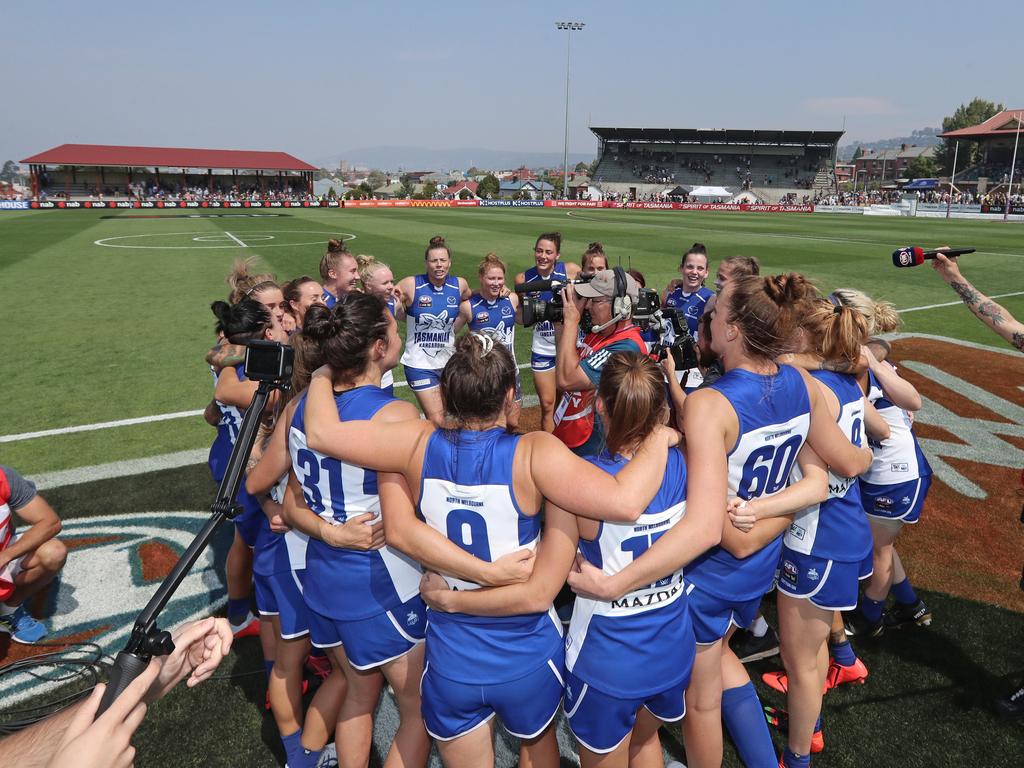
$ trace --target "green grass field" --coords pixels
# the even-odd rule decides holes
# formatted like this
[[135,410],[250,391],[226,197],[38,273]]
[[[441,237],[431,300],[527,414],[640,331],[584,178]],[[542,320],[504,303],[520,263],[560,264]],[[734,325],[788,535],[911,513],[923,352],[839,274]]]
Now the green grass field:
[[[674,274],[681,252],[695,240],[709,245],[712,272],[722,256],[757,255],[767,272],[801,270],[826,288],[852,285],[906,309],[954,302],[957,297],[927,267],[897,271],[891,266],[890,251],[901,245],[965,245],[980,251],[963,259],[965,273],[981,291],[995,296],[1024,290],[1024,227],[993,222],[894,219],[843,216],[607,211],[405,209],[358,211],[289,211],[276,215],[207,217],[78,211],[0,213],[0,290],[9,338],[0,415],[0,461],[31,475],[208,448],[213,432],[198,416],[95,431],[13,440],[15,434],[202,409],[211,398],[211,379],[201,358],[214,339],[210,302],[227,294],[223,280],[234,257],[255,255],[282,280],[315,272],[327,238],[350,235],[353,252],[371,254],[391,265],[397,277],[420,272],[424,245],[433,234],[443,234],[452,248],[455,272],[475,284],[476,264],[493,249],[517,272],[531,264],[535,236],[550,229],[563,232],[562,258],[576,260],[590,241],[601,240],[613,262],[631,263],[659,291]],[[859,649],[872,672],[868,686],[832,692],[826,700],[826,750],[814,764],[828,766],[961,764],[1017,767],[1024,754],[1024,728],[999,722],[986,707],[1006,673],[1024,668],[1024,639],[1020,614],[939,593],[925,594],[938,619],[928,630],[908,630]],[[192,691],[178,690],[151,711],[137,738],[140,766],[274,766],[282,756],[272,720],[262,712],[263,681],[257,644],[241,641],[218,679]],[[191,466],[108,480],[83,479],[44,492],[67,521],[168,510],[205,511],[215,492],[204,465]],[[959,304],[905,313],[906,329],[1004,347]],[[1006,308],[1024,318],[1023,295],[998,299]],[[528,361],[528,333],[518,334],[519,362]],[[679,756],[677,730],[666,729],[664,744]],[[220,564],[227,539],[220,538],[212,559]],[[209,589],[215,599],[224,595],[219,583]],[[726,765],[740,765],[728,747]]]
[[[420,271],[424,245],[432,234],[444,233],[453,251],[455,272],[475,283],[476,264],[493,249],[517,272],[530,264],[536,234],[554,229],[564,233],[563,258],[576,260],[591,240],[603,241],[612,260],[620,259],[643,272],[651,286],[660,289],[674,274],[682,250],[698,239],[708,245],[713,260],[735,254],[757,255],[767,271],[802,270],[827,289],[850,284],[904,308],[954,301],[956,297],[927,267],[896,271],[888,255],[899,245],[971,244],[983,252],[965,258],[965,269],[981,291],[999,295],[1024,285],[1024,230],[1012,224],[832,216],[622,211],[484,210],[294,211],[271,217],[194,218],[179,214],[153,218],[85,211],[6,213],[0,218],[0,274],[7,327],[13,329],[0,431],[6,435],[204,408],[212,387],[201,357],[213,338],[210,302],[225,295],[224,277],[236,255],[256,255],[282,279],[315,272],[325,242],[331,235],[356,235],[351,248],[389,262],[397,277]],[[2,444],[5,459],[29,472],[44,472],[202,447],[209,442],[209,429],[198,417]],[[906,329],[998,344],[961,306],[908,313]],[[1009,311],[1024,312],[1024,297],[1005,299]],[[519,332],[519,359],[527,360],[528,334]],[[139,247],[102,247],[93,242],[110,237],[113,244]],[[239,248],[224,232],[252,244]],[[220,242],[192,240],[220,236]]]

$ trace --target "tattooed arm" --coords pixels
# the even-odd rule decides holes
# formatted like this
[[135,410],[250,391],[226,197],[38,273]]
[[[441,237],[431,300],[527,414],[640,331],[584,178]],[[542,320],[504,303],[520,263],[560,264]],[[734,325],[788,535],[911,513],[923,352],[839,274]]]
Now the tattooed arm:
[[234,345],[224,341],[213,347],[207,354],[206,361],[208,364],[217,368],[222,368],[243,363],[245,359],[246,347],[242,345]]
[[938,254],[933,263],[934,270],[938,271],[944,281],[949,284],[971,311],[986,325],[1020,351],[1024,352],[1024,324],[1018,321],[1004,308],[981,293],[961,275],[956,261]]

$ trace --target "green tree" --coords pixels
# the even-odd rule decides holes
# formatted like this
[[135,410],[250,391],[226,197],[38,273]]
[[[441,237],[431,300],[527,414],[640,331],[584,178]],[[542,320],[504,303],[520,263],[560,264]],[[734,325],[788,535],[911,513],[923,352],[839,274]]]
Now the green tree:
[[369,172],[366,183],[368,184],[371,190],[376,189],[386,184],[388,180],[387,176],[381,171],[377,169],[374,169]]
[[332,185],[327,192],[327,198],[330,200],[336,200],[337,196],[335,188]]
[[6,160],[0,172],[0,181],[10,183],[14,183],[17,179],[18,174],[17,171],[18,165],[12,160]]
[[399,188],[395,196],[400,199],[409,199],[413,194],[414,189],[413,184],[409,181],[408,177],[401,179]]
[[466,177],[473,178],[477,176],[482,174],[483,172],[475,166],[471,166],[466,172]]
[[487,199],[492,199],[497,198],[499,194],[500,186],[498,179],[492,174],[487,174],[479,183],[477,190],[477,194],[480,198]]
[[[947,132],[976,125],[988,119],[1004,109],[1003,105],[975,97],[968,105],[961,104],[952,115],[944,118],[942,122],[942,131]],[[943,139],[937,149],[935,155],[936,166],[945,174],[952,173],[956,139]],[[961,141],[957,161],[958,170],[966,169],[980,161],[980,150],[977,142]]]
[[907,167],[905,176],[912,179],[927,178],[933,178],[937,176],[938,170],[936,163],[931,157],[919,156],[911,160]]
[[437,185],[432,181],[428,181],[424,186],[423,191],[423,195],[424,199],[433,199],[438,192]]
[[590,165],[581,161],[574,166],[574,172],[577,174],[583,173],[590,174]]

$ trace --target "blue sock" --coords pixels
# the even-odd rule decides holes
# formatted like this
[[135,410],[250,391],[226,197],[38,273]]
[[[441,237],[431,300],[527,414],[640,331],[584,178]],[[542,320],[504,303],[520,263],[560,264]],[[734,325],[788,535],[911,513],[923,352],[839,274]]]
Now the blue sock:
[[748,766],[765,766],[777,764],[776,754],[762,706],[752,682],[742,686],[724,690],[722,696],[722,717],[731,738],[743,763]]
[[228,602],[227,614],[232,623],[237,624],[241,623],[249,615],[250,609],[250,602],[249,598],[242,598],[240,599],[229,599]]
[[292,768],[297,765],[297,753],[302,753],[301,740],[302,731],[300,729],[287,736],[282,735],[281,740],[285,750],[287,764]]
[[822,729],[823,721],[820,715],[816,720],[816,722],[814,727],[813,732],[818,732]]
[[891,588],[890,592],[895,597],[896,601],[904,605],[913,605],[917,603],[918,597],[909,580],[909,578],[905,578],[904,580],[898,583],[894,583]]
[[274,660],[264,660],[265,671],[268,679],[270,678],[274,664]]
[[866,594],[862,594],[858,607],[865,619],[873,623],[877,622],[881,617],[885,604],[885,600],[879,601],[873,600],[867,597]]
[[299,748],[294,756],[289,758],[288,763],[289,768],[316,768],[316,767],[323,749],[313,751],[303,748],[300,743]]
[[809,768],[810,764],[810,754],[800,756],[796,755],[787,747],[783,753],[783,765],[787,768]]
[[850,666],[856,663],[857,657],[849,641],[845,641],[840,644],[832,644],[831,649],[833,659],[842,666]]

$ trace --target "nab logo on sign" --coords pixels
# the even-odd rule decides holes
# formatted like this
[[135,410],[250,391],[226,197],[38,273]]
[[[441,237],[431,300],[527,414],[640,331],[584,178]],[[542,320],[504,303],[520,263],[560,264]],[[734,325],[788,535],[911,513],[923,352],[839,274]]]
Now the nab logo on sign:
[[[95,517],[64,520],[61,538],[69,549],[67,562],[56,583],[50,588],[42,618],[50,633],[46,639],[47,644],[94,643],[111,656],[121,649],[129,636],[135,619],[183,552],[209,517],[208,513],[181,511]],[[221,577],[214,565],[215,551],[208,547],[186,577],[160,616],[160,628],[172,629],[187,621],[210,615],[225,601],[226,593]],[[54,682],[27,675],[10,675],[0,678],[0,700],[10,704],[35,696]],[[9,656],[22,646],[12,644]]]

